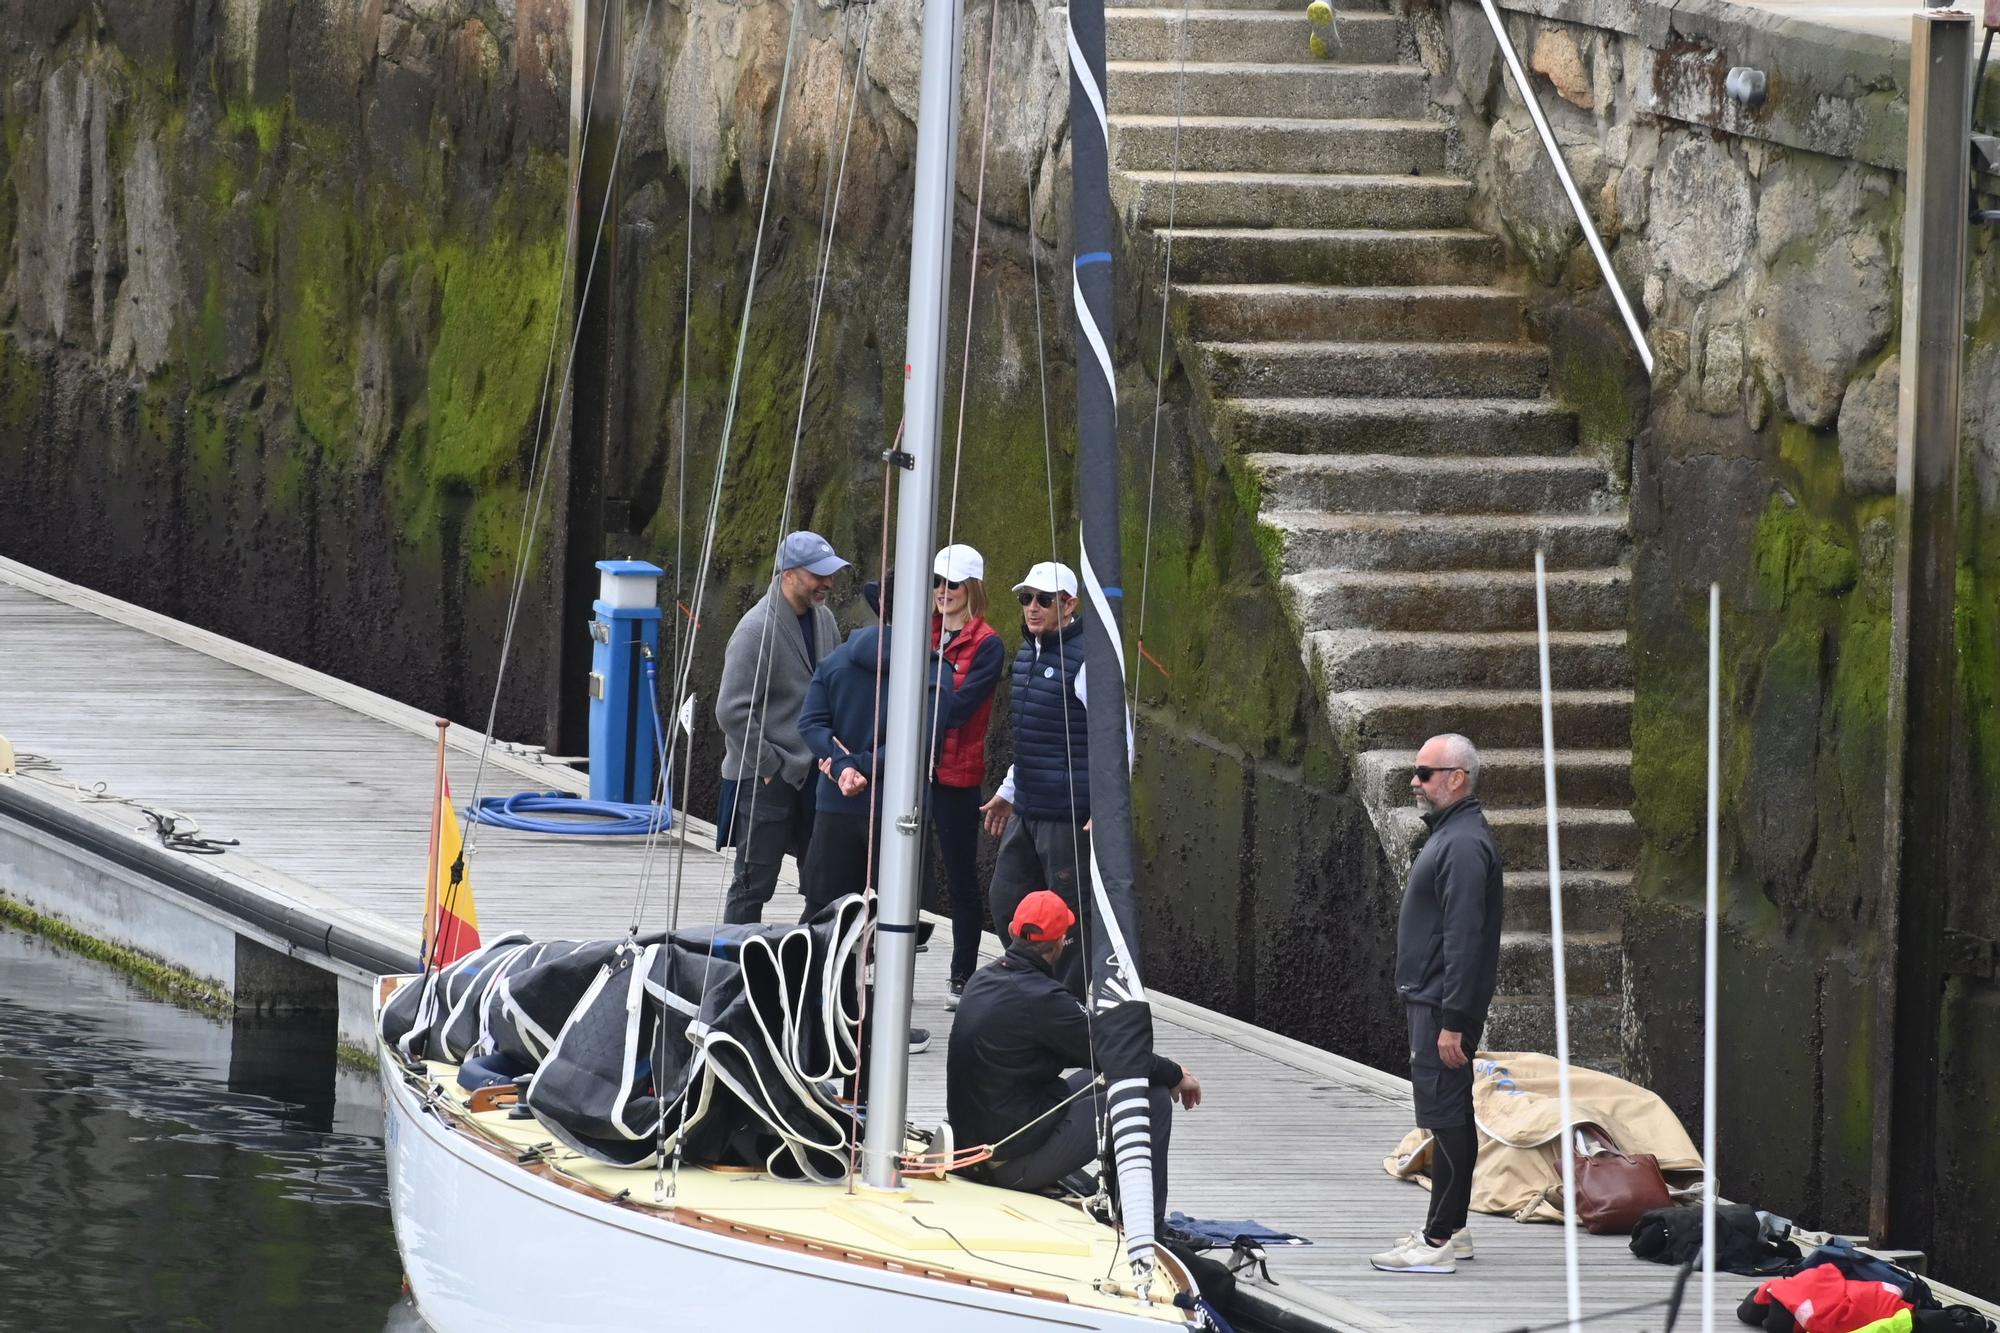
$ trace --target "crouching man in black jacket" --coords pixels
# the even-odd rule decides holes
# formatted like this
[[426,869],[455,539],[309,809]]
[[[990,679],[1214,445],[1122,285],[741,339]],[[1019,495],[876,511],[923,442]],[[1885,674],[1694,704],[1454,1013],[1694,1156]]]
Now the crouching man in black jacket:
[[[950,1039],[947,1070],[949,1115],[957,1143],[997,1145],[984,1177],[1000,1187],[1040,1191],[1090,1162],[1098,1152],[1096,1125],[1103,1094],[1083,1091],[1096,1080],[1084,1007],[1054,974],[1076,916],[1057,893],[1041,889],[1022,898],[1011,921],[1012,943],[1005,955],[977,971],[964,987]],[[1172,1102],[1194,1109],[1203,1095],[1198,1080],[1173,1061],[1155,1055],[1150,1080],[1156,1224],[1164,1215]]]

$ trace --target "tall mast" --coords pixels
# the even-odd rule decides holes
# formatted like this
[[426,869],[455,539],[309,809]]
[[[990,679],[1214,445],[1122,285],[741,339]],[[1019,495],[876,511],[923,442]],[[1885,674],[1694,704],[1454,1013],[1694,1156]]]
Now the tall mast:
[[961,0],[929,0],[924,10],[901,449],[895,563],[902,571],[893,588],[885,761],[879,771],[882,828],[872,1032],[867,1071],[868,1112],[863,1157],[863,1181],[873,1188],[897,1188],[907,1109],[908,1038],[920,893],[920,803],[924,779],[922,711],[929,653],[929,580],[943,387],[944,335],[949,300],[960,61]]
[[1113,315],[1112,215],[1109,189],[1103,0],[1072,0],[1068,8],[1075,248],[1073,295],[1077,326],[1078,390],[1078,501],[1082,525],[1085,667],[1092,704],[1086,709],[1092,830],[1090,841],[1090,949],[1092,1029],[1098,1064],[1108,1083],[1109,1142],[1113,1143],[1128,1257],[1141,1292],[1148,1286],[1156,1241],[1153,1220],[1154,1178],[1148,1097],[1152,1050],[1151,1014],[1139,969],[1122,617],[1122,558]]

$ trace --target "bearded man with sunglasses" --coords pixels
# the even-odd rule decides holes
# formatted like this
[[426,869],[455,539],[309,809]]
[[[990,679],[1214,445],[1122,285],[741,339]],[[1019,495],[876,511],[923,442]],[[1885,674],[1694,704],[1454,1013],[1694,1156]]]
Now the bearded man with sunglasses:
[[[1001,839],[987,899],[1002,945],[1012,945],[1008,928],[1022,899],[1042,888],[1056,892],[1087,928],[1093,912],[1089,893],[1080,888],[1081,867],[1087,864],[1090,811],[1088,745],[1086,731],[1087,685],[1083,667],[1082,624],[1075,619],[1078,582],[1070,567],[1054,561],[1035,564],[1015,588],[1022,608],[1024,638],[1013,663],[1011,709],[1014,738],[1013,763],[995,796],[981,807],[988,833]],[[1084,993],[1086,948],[1068,951],[1054,973],[1076,995]]]
[[1411,1080],[1416,1124],[1432,1135],[1432,1188],[1425,1225],[1369,1260],[1374,1268],[1389,1272],[1448,1273],[1474,1253],[1466,1222],[1477,1150],[1471,1061],[1496,987],[1504,890],[1499,848],[1476,796],[1481,759],[1472,743],[1460,734],[1431,737],[1418,752],[1410,784],[1413,799],[1431,833],[1411,869],[1398,920],[1395,979],[1406,1008],[1411,1054]]

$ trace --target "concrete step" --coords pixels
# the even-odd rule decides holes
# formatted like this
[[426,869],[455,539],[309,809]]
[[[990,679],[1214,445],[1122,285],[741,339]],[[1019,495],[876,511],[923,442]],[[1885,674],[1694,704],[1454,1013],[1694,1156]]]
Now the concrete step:
[[[1571,996],[1579,998],[1611,998],[1623,996],[1624,955],[1621,936],[1614,932],[1566,932],[1564,943],[1566,987]],[[1551,997],[1553,993],[1553,952],[1549,935],[1541,932],[1502,932],[1499,990],[1504,994]]]
[[[1294,341],[1204,342],[1196,345],[1209,394],[1255,400],[1298,397],[1369,403],[1400,399],[1541,399],[1549,373],[1545,349],[1531,343],[1416,343]],[[1372,431],[1367,440],[1355,440],[1354,446],[1376,453],[1391,448]],[[1278,447],[1301,436],[1277,431],[1277,438],[1261,447]],[[1569,430],[1559,426],[1549,441],[1560,447]],[[1355,419],[1336,408],[1326,424]],[[1554,421],[1566,415],[1558,409],[1536,418]],[[1330,448],[1317,437],[1312,440],[1315,451]]]
[[1283,539],[1283,570],[1289,574],[1325,568],[1458,570],[1463,569],[1531,569],[1536,548],[1544,549],[1550,570],[1611,566],[1625,559],[1629,540],[1623,513],[1568,515],[1383,515],[1274,510],[1260,513],[1258,521],[1276,530]]
[[[1541,701],[1539,691],[1478,690],[1438,691],[1416,690],[1366,690],[1334,693],[1328,702],[1336,723],[1352,736],[1357,749],[1415,748],[1432,736],[1451,731],[1470,737],[1476,745],[1503,748],[1538,746],[1541,740]],[[1631,692],[1564,690],[1553,695],[1557,746],[1597,749],[1629,747]]]
[[[1468,229],[1403,230],[1288,228],[1201,228],[1176,226],[1174,230],[1174,277],[1187,281],[1270,282],[1308,282],[1367,286],[1479,282],[1491,274],[1499,263],[1499,245],[1495,237]],[[1151,231],[1156,247],[1164,242],[1166,230]]]
[[[1565,871],[1562,879],[1565,932],[1611,932],[1621,930],[1624,912],[1632,894],[1633,872],[1603,870]],[[1506,929],[1547,932],[1550,918],[1547,870],[1520,870],[1509,866],[1505,870],[1505,902],[1503,918]]]
[[[1302,455],[1264,452],[1247,454],[1242,460],[1260,477],[1264,509],[1315,509],[1345,513],[1407,513],[1426,514],[1604,512],[1613,504],[1603,462],[1584,457],[1417,457],[1405,455]],[[1564,624],[1561,628],[1604,628],[1609,626]]]
[[[1218,439],[1244,453],[1307,455],[1405,455],[1415,459],[1461,458],[1470,463],[1520,461],[1529,456],[1571,455],[1576,447],[1575,416],[1557,403],[1541,399],[1408,396],[1388,397],[1222,397],[1215,403],[1214,422]],[[1309,387],[1312,377],[1335,383],[1339,374],[1334,366],[1314,368],[1295,356],[1279,359],[1299,387]],[[1470,368],[1461,361],[1462,383],[1471,381]],[[1389,510],[1424,507],[1419,505],[1391,504]],[[1414,358],[1408,370],[1416,374]]]
[[1291,283],[1175,283],[1175,298],[1188,311],[1190,326],[1202,336],[1219,340],[1287,338],[1342,341],[1511,342],[1522,337],[1522,297],[1501,288],[1470,286],[1344,287]]
[[1272,118],[1348,119],[1374,117],[1396,120],[1418,119],[1426,114],[1428,104],[1427,73],[1421,65],[1362,65],[1331,61],[1279,66],[1255,62],[1189,62],[1184,68],[1177,60],[1154,61],[1109,61],[1107,67],[1108,112],[1174,115],[1177,105],[1182,116],[1228,116],[1241,114],[1252,98],[1259,113]]
[[[1587,750],[1566,748],[1557,751],[1557,785],[1561,807],[1626,809],[1631,804],[1631,752],[1624,749]],[[1482,747],[1478,794],[1484,803],[1502,807],[1530,806],[1545,800],[1543,756],[1539,746],[1514,749]],[[1416,750],[1370,750],[1357,757],[1356,788],[1388,808],[1408,804]]]
[[[1573,996],[1568,1006],[1571,1065],[1619,1074],[1623,1072],[1622,1043],[1623,998]],[[1555,1055],[1553,1005],[1547,992],[1540,994],[1504,994],[1494,997],[1480,1045],[1484,1050],[1537,1052]]]
[[[1636,826],[1627,810],[1561,807],[1559,826],[1562,860],[1564,869],[1628,871],[1635,865],[1639,839]],[[1542,806],[1497,808],[1482,798],[1483,811],[1500,850],[1503,868],[1545,871],[1548,864],[1546,822]],[[1404,804],[1389,811],[1392,833],[1414,848],[1428,835],[1414,804]]]
[[[1301,4],[1289,12],[1273,11],[1123,7],[1105,12],[1106,56],[1109,61],[1170,62],[1251,62],[1281,64],[1320,63],[1309,47],[1311,28]],[[1398,16],[1382,12],[1342,13],[1332,30],[1321,30],[1329,51],[1326,63],[1394,64],[1399,62],[1402,24]]]
[[[1558,831],[1561,858],[1564,869],[1630,871],[1636,866],[1640,835],[1628,809],[1602,809],[1559,805]],[[1495,809],[1489,806],[1485,813],[1501,850],[1503,866],[1538,867],[1545,873],[1548,862],[1546,811],[1541,807]]]
[[[1371,628],[1311,632],[1307,648],[1330,688],[1427,687],[1539,688],[1539,643],[1534,631],[1515,630],[1440,634],[1432,630],[1390,631]],[[1629,688],[1633,682],[1631,662],[1624,630],[1558,631],[1550,635],[1552,680],[1567,688]]]
[[1443,170],[1447,135],[1442,125],[1427,120],[1327,119],[1220,116],[1175,117],[1169,113],[1110,117],[1113,170],[1206,171],[1278,170],[1288,172],[1341,172],[1406,175]]
[[1269,174],[1252,171],[1191,172],[1119,171],[1110,177],[1114,203],[1124,216],[1151,225],[1250,227],[1411,229],[1456,227],[1465,221],[1472,190],[1470,182],[1442,176],[1302,174]]
[[[1504,632],[1533,633],[1536,619],[1533,573],[1510,571],[1357,571],[1325,570],[1285,576],[1305,629],[1400,631],[1439,634]],[[1629,614],[1630,578],[1622,567],[1552,572],[1547,578],[1551,625],[1565,632],[1623,630]],[[1539,689],[1538,680],[1498,688]],[[1557,686],[1573,684],[1564,677]]]

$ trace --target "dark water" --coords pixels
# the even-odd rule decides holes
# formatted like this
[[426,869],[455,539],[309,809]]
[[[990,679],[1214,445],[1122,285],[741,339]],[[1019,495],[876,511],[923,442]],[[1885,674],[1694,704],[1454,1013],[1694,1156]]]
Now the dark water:
[[217,1021],[153,999],[112,968],[0,927],[0,1329],[280,1330],[284,1333],[420,1328],[400,1299],[401,1272],[386,1201],[381,1112],[372,1079],[334,1068],[327,1019]]

